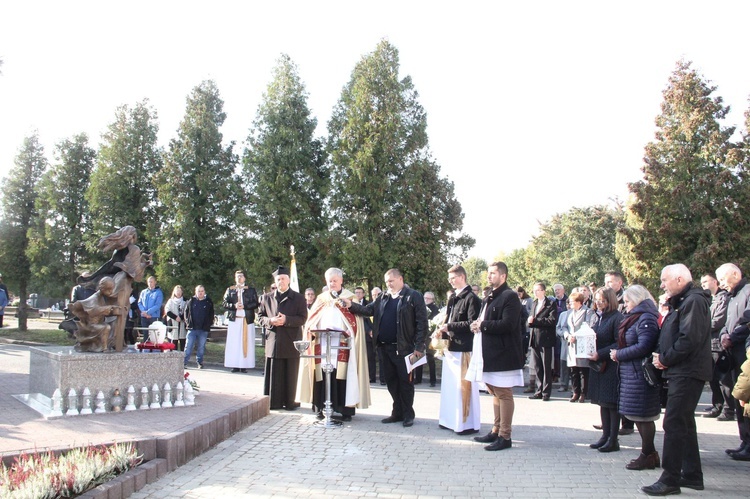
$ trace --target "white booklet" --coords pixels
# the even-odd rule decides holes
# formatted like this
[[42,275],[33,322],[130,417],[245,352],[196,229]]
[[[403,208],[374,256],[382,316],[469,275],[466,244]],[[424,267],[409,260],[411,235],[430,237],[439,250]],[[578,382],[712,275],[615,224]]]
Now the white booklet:
[[411,373],[414,368],[418,367],[427,363],[427,356],[425,355],[419,358],[416,362],[412,363],[411,357],[413,356],[413,352],[405,356],[405,361],[407,369],[407,373]]

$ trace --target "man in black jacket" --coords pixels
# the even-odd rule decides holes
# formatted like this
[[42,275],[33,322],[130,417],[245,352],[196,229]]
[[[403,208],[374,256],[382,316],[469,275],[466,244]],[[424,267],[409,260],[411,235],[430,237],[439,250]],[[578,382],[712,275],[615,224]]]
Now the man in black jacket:
[[388,289],[379,295],[375,301],[365,306],[345,300],[352,313],[365,316],[373,316],[373,340],[382,353],[383,369],[388,390],[393,400],[392,414],[381,422],[385,423],[403,422],[404,427],[413,426],[415,414],[413,409],[414,387],[411,374],[407,372],[405,357],[412,354],[415,361],[424,356],[427,333],[427,310],[422,294],[404,285],[403,274],[397,269],[393,268],[386,272],[384,279]]
[[661,274],[661,287],[667,295],[671,311],[663,320],[658,349],[653,355],[653,365],[664,372],[663,376],[668,380],[668,398],[663,422],[664,436],[662,459],[663,472],[656,483],[641,488],[648,495],[660,496],[681,493],[680,486],[700,490],[704,488],[694,414],[704,386],[712,377],[710,341],[710,299],[703,290],[693,285],[691,272],[683,263],[665,266]]
[[523,371],[522,369],[525,361],[523,351],[523,334],[524,328],[521,316],[521,303],[516,292],[506,284],[508,269],[504,262],[495,262],[489,265],[487,279],[493,290],[483,301],[480,316],[470,327],[475,336],[472,358],[466,378],[473,381],[484,381],[488,391],[493,397],[494,421],[492,430],[485,436],[475,437],[475,441],[488,444],[484,450],[495,451],[506,449],[512,446],[511,434],[514,409],[513,386],[524,386]]
[[530,329],[530,334],[533,362],[535,369],[537,381],[537,391],[528,398],[549,401],[552,387],[553,356],[556,339],[557,309],[555,301],[546,296],[546,287],[544,283],[538,282],[532,287],[535,298],[531,314],[528,319],[528,325]]
[[187,342],[185,350],[184,363],[186,369],[194,347],[197,342],[197,349],[196,358],[199,369],[203,369],[203,359],[207,338],[214,320],[214,306],[211,300],[206,294],[204,286],[198,285],[195,289],[195,296],[189,299],[185,306],[185,323],[187,330]]
[[434,334],[449,341],[448,348],[444,353],[442,364],[441,391],[439,417],[439,425],[444,428],[451,429],[460,436],[479,432],[481,421],[479,392],[478,383],[465,380],[467,368],[472,354],[473,334],[470,329],[471,323],[478,319],[481,307],[481,301],[473,292],[467,282],[467,275],[463,266],[457,265],[450,268],[448,272],[448,280],[455,291],[449,299],[446,310],[446,321]]

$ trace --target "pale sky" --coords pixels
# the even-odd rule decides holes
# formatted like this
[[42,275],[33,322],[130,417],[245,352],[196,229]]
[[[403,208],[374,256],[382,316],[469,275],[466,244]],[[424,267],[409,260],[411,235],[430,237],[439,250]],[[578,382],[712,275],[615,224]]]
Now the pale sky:
[[666,81],[680,58],[689,59],[733,109],[725,124],[742,126],[750,92],[747,35],[750,1],[513,2],[360,1],[178,2],[136,0],[127,2],[77,1],[7,1],[0,10],[0,138],[0,176],[5,177],[25,137],[37,129],[50,159],[56,142],[85,131],[96,149],[119,104],[133,104],[147,96],[159,115],[161,145],[175,136],[191,89],[205,79],[215,79],[225,104],[226,121],[222,131],[226,141],[235,140],[240,153],[279,54],[290,54],[309,93],[309,106],[319,122],[318,134],[324,135],[330,114],[356,63],[385,37],[400,51],[401,76],[411,76],[427,114],[430,149],[443,174],[453,181],[465,214],[465,230],[478,241],[470,254],[490,260],[497,254],[526,246],[541,222],[574,206],[588,206],[627,196],[626,182],[640,179],[644,145],[652,139]]

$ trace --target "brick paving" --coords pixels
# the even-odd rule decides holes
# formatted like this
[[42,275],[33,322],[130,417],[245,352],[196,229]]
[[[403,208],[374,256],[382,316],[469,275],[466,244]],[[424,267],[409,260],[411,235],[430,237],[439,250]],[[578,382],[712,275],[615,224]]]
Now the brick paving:
[[[621,437],[621,451],[604,455],[587,447],[600,436],[590,425],[598,422],[598,405],[568,403],[566,394],[554,393],[552,402],[530,400],[517,389],[512,449],[488,453],[469,436],[459,436],[438,427],[439,389],[419,385],[415,399],[416,421],[412,428],[379,423],[390,411],[391,399],[385,387],[372,384],[373,406],[358,411],[352,422],[337,430],[318,427],[309,406],[293,412],[275,411],[130,496],[134,498],[195,497],[356,497],[401,498],[482,497],[643,497],[639,487],[655,482],[661,471],[628,471],[623,466],[638,455],[639,438],[637,434]],[[18,451],[122,440],[170,434],[262,393],[262,377],[259,369],[245,375],[231,373],[219,366],[192,372],[202,387],[195,407],[46,420],[10,396],[28,391],[28,348],[17,345],[0,345],[0,455]],[[697,421],[706,488],[704,492],[682,489],[686,496],[747,497],[750,486],[750,464],[730,460],[722,450],[738,445],[736,423],[698,417]],[[482,433],[489,430],[492,419],[491,397],[482,395]],[[661,422],[657,422],[657,450],[662,448]],[[710,394],[705,392],[697,413],[701,416]]]

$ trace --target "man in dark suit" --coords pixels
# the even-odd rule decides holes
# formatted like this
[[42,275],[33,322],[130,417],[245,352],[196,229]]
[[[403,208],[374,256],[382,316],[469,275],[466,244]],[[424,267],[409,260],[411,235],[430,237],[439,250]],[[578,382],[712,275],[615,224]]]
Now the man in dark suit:
[[488,268],[488,281],[493,290],[483,301],[479,318],[471,324],[470,329],[475,335],[472,358],[466,376],[467,380],[485,382],[488,392],[493,396],[494,422],[492,430],[485,436],[475,438],[476,442],[489,443],[484,450],[497,451],[512,447],[511,433],[514,410],[513,386],[524,386],[523,367],[525,360],[523,350],[523,324],[521,314],[522,305],[515,291],[507,285],[508,268],[504,262],[493,262]]
[[415,416],[413,407],[414,393],[414,386],[412,378],[406,367],[405,356],[412,354],[415,361],[425,355],[425,341],[428,335],[427,310],[422,294],[404,285],[403,274],[397,269],[393,268],[386,272],[384,279],[388,289],[379,295],[375,301],[364,307],[345,299],[345,303],[355,315],[374,316],[373,339],[382,352],[383,366],[388,390],[393,400],[392,414],[380,422],[387,424],[401,422],[406,427],[412,427]]
[[300,355],[292,342],[302,339],[302,328],[307,318],[307,308],[304,296],[290,288],[289,269],[280,266],[273,274],[277,289],[262,296],[258,314],[260,322],[266,329],[267,335],[265,348],[266,354],[264,389],[264,394],[270,396],[270,409],[279,409],[294,410],[300,406],[295,402],[296,386],[300,361]]
[[556,338],[557,309],[555,301],[546,296],[546,287],[544,283],[538,281],[532,289],[535,297],[532,312],[528,319],[528,324],[530,329],[532,353],[537,381],[537,391],[528,398],[548,401],[551,395],[552,381],[553,356]]

